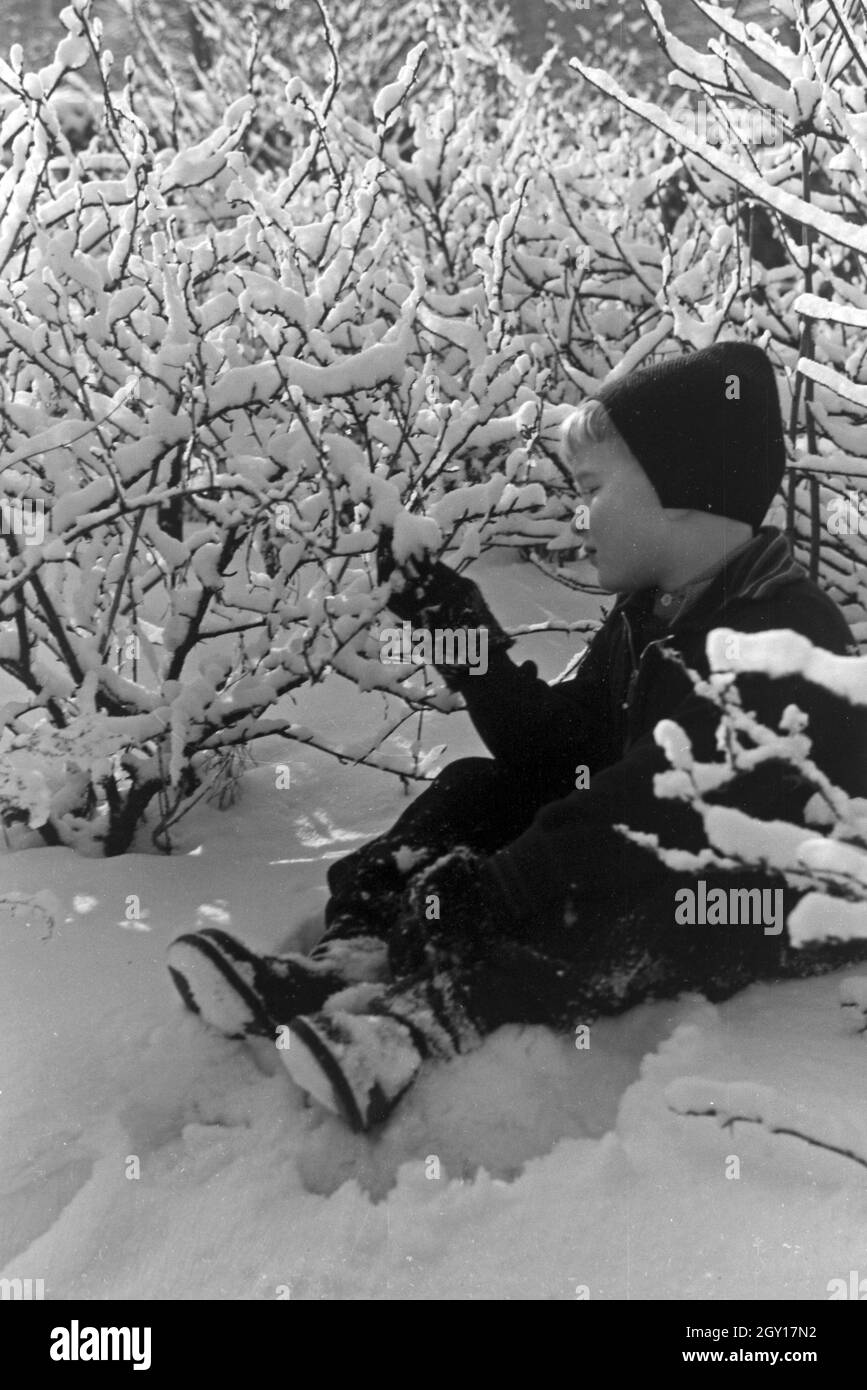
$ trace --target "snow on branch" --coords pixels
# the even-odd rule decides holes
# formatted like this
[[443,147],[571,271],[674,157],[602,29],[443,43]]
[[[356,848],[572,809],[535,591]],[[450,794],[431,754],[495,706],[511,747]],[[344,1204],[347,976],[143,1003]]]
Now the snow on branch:
[[712,670],[718,672],[759,672],[775,677],[798,675],[859,706],[867,705],[867,657],[839,656],[813,646],[805,636],[789,631],[771,631],[754,634],[737,633],[721,627],[708,635],[707,656]]
[[854,383],[828,366],[805,358],[799,358],[796,369],[805,376],[827,387],[839,396],[860,408],[867,408],[867,386]]
[[867,250],[867,229],[836,214],[821,208],[786,190],[774,185],[736,158],[692,133],[687,126],[668,115],[655,103],[634,97],[622,89],[614,79],[602,69],[590,67],[574,57],[569,60],[571,66],[601,91],[612,97],[634,114],[643,118],[730,181],[761,201],[772,204],[779,213],[823,235],[833,242],[864,254]]
[[[701,817],[706,844],[697,851],[661,845],[658,834],[619,826],[628,839],[649,849],[674,871],[699,874],[711,868],[727,872],[758,871],[782,877],[802,895],[788,918],[789,941],[797,949],[814,942],[867,940],[867,799],[846,794],[814,761],[807,717],[794,705],[786,706],[777,729],[765,727],[742,704],[732,673],[759,671],[772,676],[800,675],[860,704],[866,703],[863,683],[856,678],[866,658],[838,657],[813,647],[808,641],[791,632],[745,634],[719,629],[708,635],[707,648],[711,673],[707,680],[689,672],[696,694],[714,703],[719,713],[716,741],[718,758],[703,763],[696,758],[690,737],[675,720],[661,720],[653,734],[672,768],[654,776],[654,793],[662,799],[682,800]],[[765,768],[778,784],[786,774],[796,778],[804,801],[803,822],[759,818],[738,807],[737,778]]]

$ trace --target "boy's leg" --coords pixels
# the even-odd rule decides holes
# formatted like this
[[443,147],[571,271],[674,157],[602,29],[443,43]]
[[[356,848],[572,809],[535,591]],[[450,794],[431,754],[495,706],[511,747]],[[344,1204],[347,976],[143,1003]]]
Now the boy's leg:
[[[396,983],[383,997],[383,1007],[391,1012],[408,980],[417,994],[420,982],[428,981],[430,1001],[442,1001],[443,1026],[455,1036],[457,1052],[506,1023],[537,1024],[571,1032],[577,1024],[620,1013],[643,1001],[697,991],[717,1003],[755,981],[786,977],[790,953],[785,932],[768,934],[769,921],[723,926],[677,924],[675,891],[685,880],[673,875],[639,897],[627,889],[617,903],[587,896],[537,924],[535,931],[519,941],[506,935],[486,938],[453,937],[438,922],[420,922],[391,936],[390,963]],[[775,885],[778,889],[783,881],[756,876],[754,884]],[[795,897],[785,889],[787,912]],[[747,886],[747,879],[738,876],[737,887]],[[731,878],[707,881],[730,884]]]
[[495,761],[483,758],[468,758],[450,764],[406,810],[390,830],[333,865],[327,874],[333,895],[326,909],[326,933],[309,955],[259,956],[226,932],[210,928],[178,937],[169,948],[168,966],[173,981],[186,1006],[227,1036],[272,1035],[276,1025],[323,1004],[333,992],[358,981],[379,982],[389,977],[386,943],[397,915],[408,876],[460,843],[482,852],[493,850],[520,833],[531,822],[535,805]]
[[547,921],[541,919],[522,941],[505,936],[485,940],[452,937],[439,922],[403,922],[390,941],[390,965],[395,978],[428,973],[441,997],[457,1000],[471,1025],[465,1036],[482,1036],[507,1023],[541,1024],[570,1031],[579,1023],[617,1014],[646,1000],[697,991],[713,1002],[723,1001],[752,983],[806,977],[865,962],[867,942],[822,941],[794,949],[784,925],[800,896],[779,876],[757,874],[705,875],[705,897],[720,887],[728,895],[732,889],[762,894],[751,901],[752,921],[721,923],[680,923],[678,892],[686,886],[697,892],[695,877],[662,874],[652,887],[640,891],[626,884],[616,901],[585,895]]
[[473,1049],[483,1037],[506,1023],[542,1024],[567,1033],[604,1015],[615,1015],[649,998],[671,998],[686,990],[700,990],[713,1000],[723,999],[754,980],[775,976],[785,951],[782,941],[762,935],[763,925],[723,928],[679,926],[674,919],[676,902],[669,884],[643,900],[616,904],[588,901],[538,928],[530,940],[459,938],[431,923],[418,924],[393,935],[390,953],[396,983],[383,990],[333,998],[324,1012],[292,1021],[293,1045],[282,1058],[296,1082],[360,1130],[384,1120],[416,1076],[425,1058],[447,1058]]
[[280,1056],[296,1084],[361,1132],[385,1120],[419,1073],[424,1060],[445,1060],[474,1049],[485,1036],[506,1023],[544,1024],[567,1032],[603,1013],[625,1008],[657,980],[639,952],[631,964],[629,988],[613,987],[606,977],[583,977],[571,961],[559,959],[534,946],[503,939],[488,953],[469,941],[436,943],[427,938],[420,949],[426,963],[413,973],[403,975],[385,989],[333,996],[322,1013],[296,1017],[290,1024],[291,1044]]
[[[673,877],[639,900],[627,896],[616,903],[585,900],[526,940],[501,937],[486,941],[438,932],[434,923],[420,924],[393,934],[389,953],[396,981],[383,990],[333,998],[324,1012],[292,1021],[292,1048],[280,1055],[296,1082],[360,1131],[384,1120],[413,1081],[426,1058],[445,1059],[471,1050],[487,1035],[507,1023],[545,1025],[570,1034],[580,1025],[621,1013],[641,1002],[696,991],[717,1003],[757,980],[772,980],[834,968],[824,953],[801,971],[783,930],[776,930],[796,899],[781,880],[759,876],[709,879],[706,885],[784,894],[784,913],[765,912],[761,920],[723,925],[678,923],[676,891],[690,881]],[[835,965],[852,962],[851,943],[836,943],[844,948]],[[854,957],[863,958],[863,942]]]
[[[640,894],[626,885],[616,902],[584,894],[547,919],[541,918],[520,941],[504,935],[483,940],[455,938],[438,922],[415,922],[391,935],[390,962],[394,977],[427,967],[435,975],[447,975],[457,982],[464,1007],[482,1036],[506,1023],[532,1023],[570,1030],[578,1023],[621,1012],[649,998],[669,998],[688,991],[702,992],[712,1001],[720,1001],[757,980],[785,977],[790,953],[782,920],[726,925],[684,925],[676,922],[677,890],[688,880],[671,874]],[[783,892],[786,917],[796,898],[781,880],[759,876],[737,878],[737,888],[762,886],[766,893]],[[707,878],[708,887],[733,884],[732,878]]]
[[331,895],[325,911],[326,929],[322,941],[368,935],[388,940],[409,877],[459,845],[483,854],[492,853],[528,829],[540,804],[539,795],[516,783],[514,777],[493,759],[472,757],[453,761],[407,808],[390,829],[330,866],[327,877]]
[[[418,940],[414,942],[403,932],[397,950],[393,941],[389,959],[399,994],[402,981],[427,974],[435,994],[454,1003],[455,1036],[481,1038],[507,1023],[544,1025],[567,1032],[604,1014],[615,1014],[652,995],[673,994],[690,986],[680,965],[654,947],[649,918],[631,912],[609,918],[601,930],[589,931],[587,918],[564,931],[541,932],[535,940],[516,940],[505,936],[486,942],[432,937],[428,923],[418,929]],[[470,1026],[460,1025],[463,1016]]]

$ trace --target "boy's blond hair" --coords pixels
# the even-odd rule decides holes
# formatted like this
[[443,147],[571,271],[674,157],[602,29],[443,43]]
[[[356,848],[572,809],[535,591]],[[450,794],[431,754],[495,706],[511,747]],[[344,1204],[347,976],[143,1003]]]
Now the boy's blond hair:
[[585,449],[589,446],[621,438],[613,420],[602,401],[590,398],[584,401],[565,419],[561,427],[561,455],[566,463],[577,463]]

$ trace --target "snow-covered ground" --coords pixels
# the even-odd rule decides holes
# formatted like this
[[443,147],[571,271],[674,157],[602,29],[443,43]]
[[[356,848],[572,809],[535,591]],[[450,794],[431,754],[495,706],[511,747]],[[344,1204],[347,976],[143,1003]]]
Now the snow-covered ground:
[[[165,947],[176,934],[207,923],[223,926],[262,949],[314,940],[325,896],[326,863],[393,820],[403,803],[399,782],[385,774],[343,767],[308,748],[274,741],[257,745],[240,803],[225,813],[203,804],[182,823],[176,855],[130,854],[104,862],[54,848],[11,852],[0,857],[2,891],[42,895],[54,924],[37,905],[0,916],[4,961],[0,992],[0,1276],[44,1279],[46,1298],[251,1299],[263,1298],[532,1299],[826,1299],[829,1281],[866,1273],[867,1187],[863,1165],[750,1123],[723,1130],[713,1119],[677,1115],[675,1081],[692,1077],[772,1086],[812,1134],[845,1125],[845,1145],[867,1156],[867,1039],[838,1001],[841,975],[748,990],[718,1007],[696,997],[645,1006],[592,1027],[589,1050],[539,1028],[503,1028],[475,1054],[429,1070],[383,1132],[357,1137],[298,1094],[269,1043],[249,1048],[209,1033],[183,1012],[163,966]],[[508,624],[530,622],[563,610],[563,596],[528,566],[504,561],[484,567],[484,592]],[[352,737],[382,706],[337,679],[315,693],[316,715]],[[444,761],[480,749],[464,714],[431,723],[430,737],[447,743]],[[550,677],[565,665],[575,641],[548,636],[525,641],[520,648]],[[275,765],[289,762],[291,786],[276,787]]]

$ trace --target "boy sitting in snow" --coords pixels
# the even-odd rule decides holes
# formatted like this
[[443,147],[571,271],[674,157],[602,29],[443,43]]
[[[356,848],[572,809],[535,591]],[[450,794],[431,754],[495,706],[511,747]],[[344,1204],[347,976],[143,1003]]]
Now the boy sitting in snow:
[[[449,1058],[505,1023],[545,1024],[568,1030],[651,997],[698,989],[718,1001],[750,982],[797,969],[781,924],[683,925],[676,920],[676,892],[697,879],[674,872],[615,828],[654,832],[665,846],[697,851],[706,845],[701,818],[687,803],[654,797],[654,776],[670,766],[652,734],[660,719],[674,720],[686,733],[700,762],[716,760],[716,707],[696,693],[684,667],[707,674],[706,637],[719,626],[747,633],[791,628],[832,653],[845,654],[853,639],[841,612],[794,561],[783,533],[761,524],[783,477],[785,454],[776,382],[769,358],[757,346],[731,341],[652,365],[607,385],[567,420],[564,454],[588,507],[587,546],[603,588],[619,596],[571,679],[549,687],[529,661],[517,667],[508,656],[511,640],[488,610],[477,586],[442,563],[408,565],[391,582],[390,608],[422,629],[487,628],[487,673],[450,667],[441,674],[460,693],[490,757],[464,758],[450,764],[385,833],[330,867],[325,936],[309,956],[258,957],[229,935],[212,929],[180,937],[169,949],[169,970],[186,1004],[228,1035],[269,1034],[288,1023],[289,1047],[280,1053],[297,1084],[360,1130],[384,1119],[428,1058]],[[808,714],[813,759],[835,784],[856,795],[865,794],[865,739],[854,708],[807,681],[751,675],[737,681],[743,705],[773,729],[790,702]],[[788,766],[776,760],[736,777],[715,798],[762,820],[800,821],[812,789]],[[715,872],[705,883],[782,889],[778,878]],[[394,568],[386,545],[380,552],[380,580]]]

